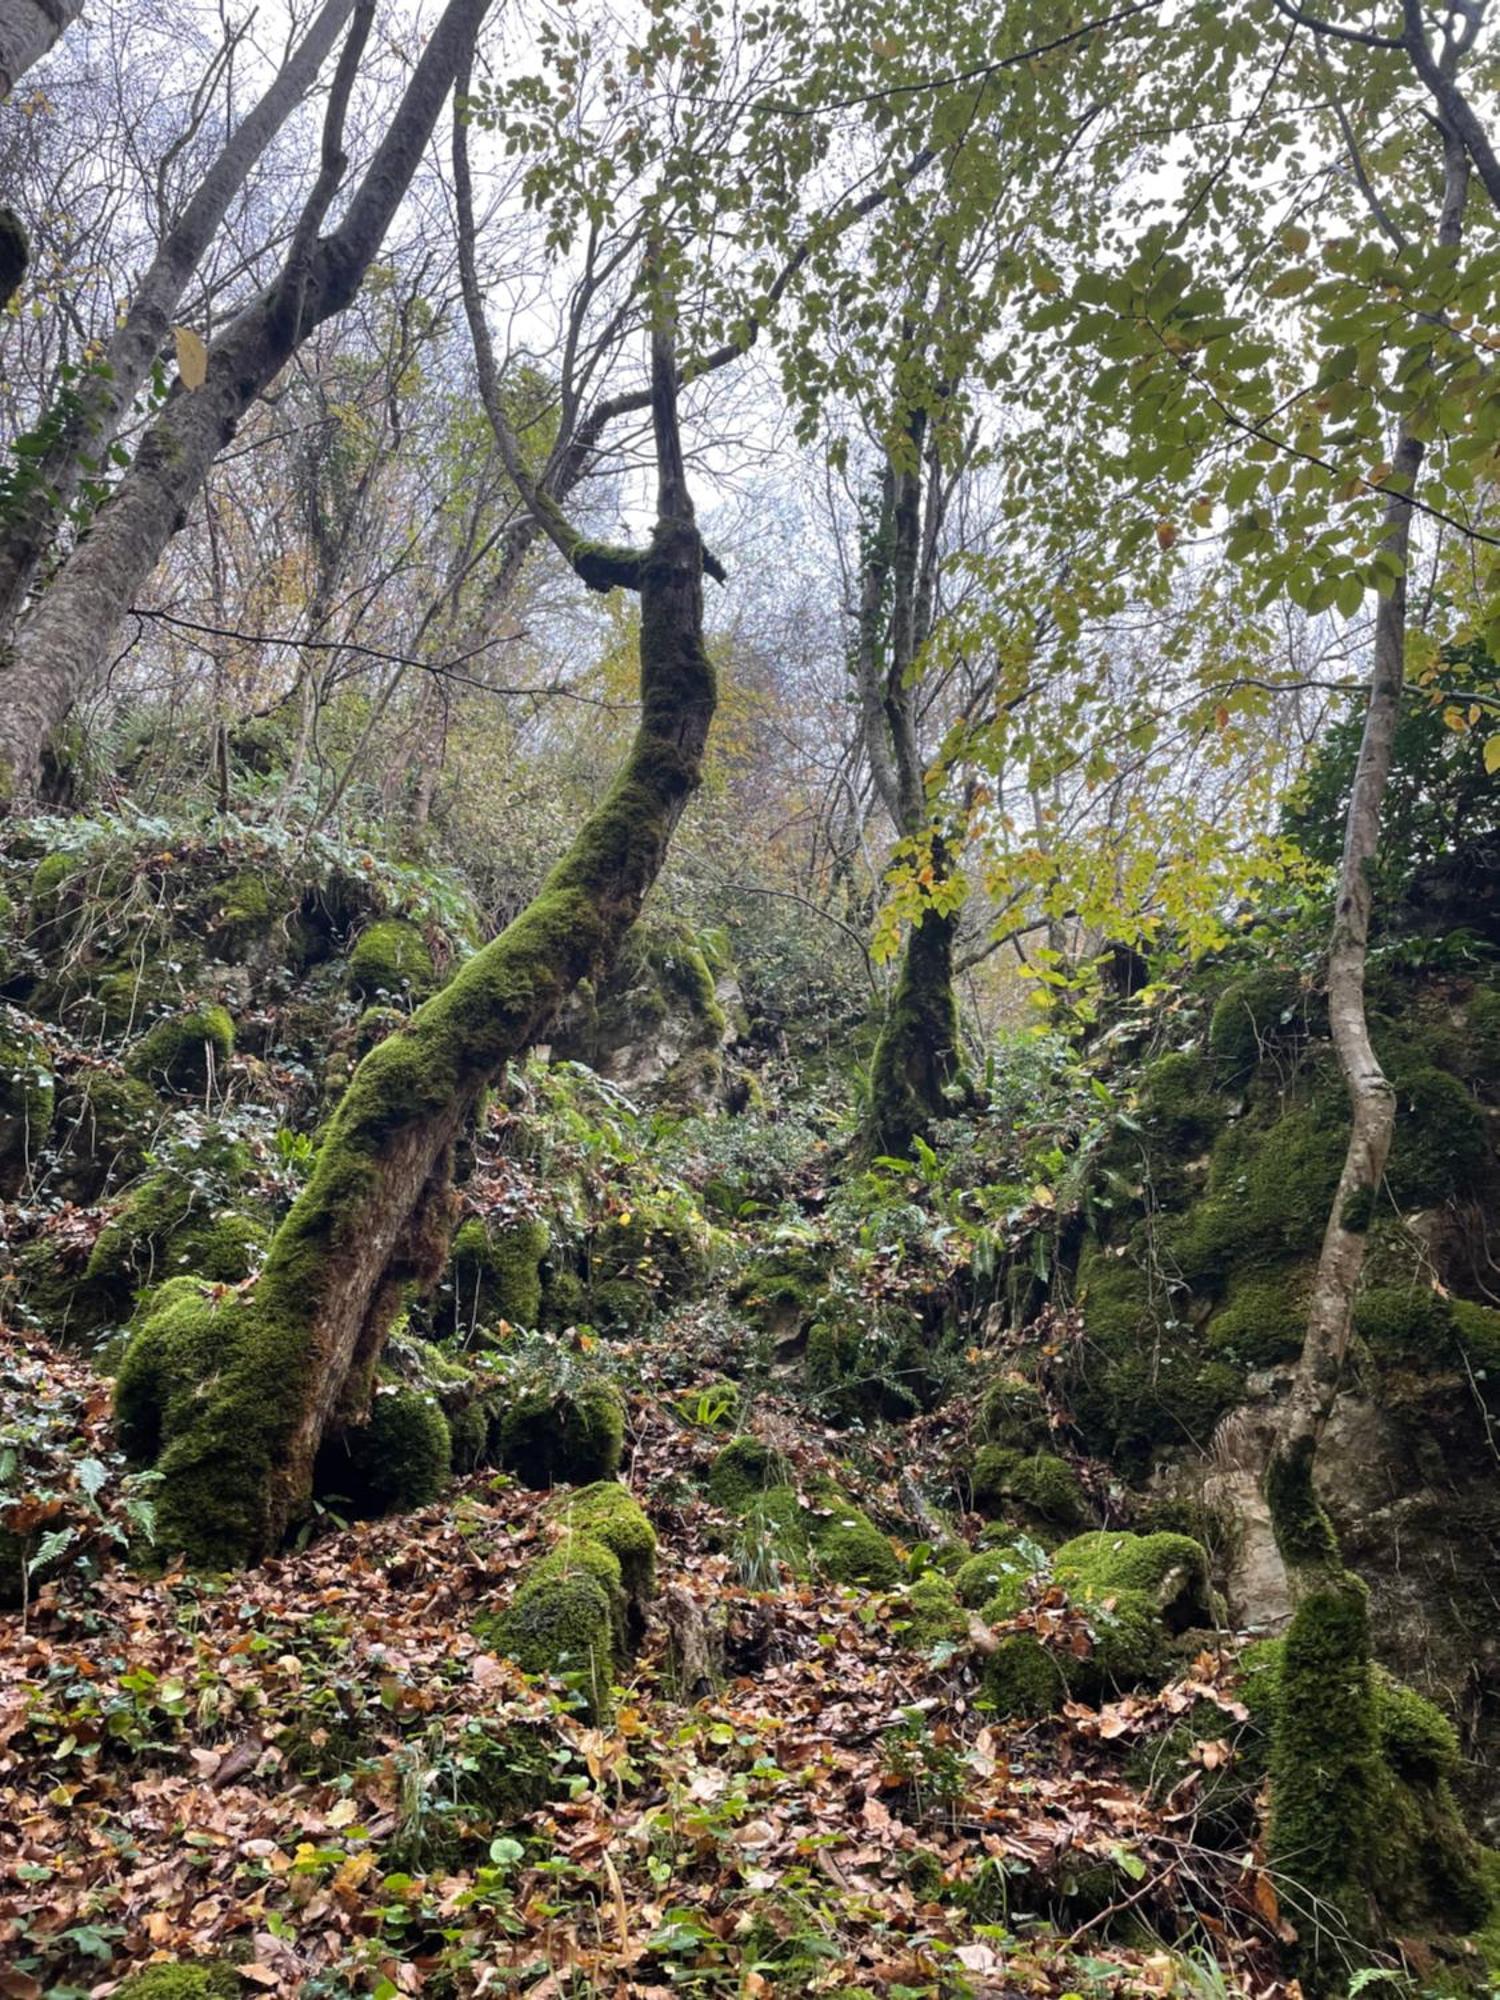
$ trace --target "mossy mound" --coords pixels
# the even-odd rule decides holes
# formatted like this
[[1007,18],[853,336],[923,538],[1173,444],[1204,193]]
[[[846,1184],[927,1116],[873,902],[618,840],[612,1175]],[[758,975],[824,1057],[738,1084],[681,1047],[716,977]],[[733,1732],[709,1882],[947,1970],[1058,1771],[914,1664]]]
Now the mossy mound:
[[177,1170],[156,1173],[135,1189],[96,1240],[86,1265],[79,1306],[95,1323],[126,1319],[136,1294],[169,1278],[192,1275],[210,1283],[237,1284],[256,1268],[271,1238],[261,1221],[215,1202],[213,1184],[195,1184]]
[[[1205,1550],[1191,1538],[1166,1532],[1147,1535],[1101,1529],[1077,1537],[1054,1552],[1051,1568],[1052,1581],[1066,1592],[1069,1602],[1086,1613],[1094,1647],[1086,1656],[1051,1651],[1028,1632],[1005,1637],[985,1668],[985,1696],[1001,1715],[1042,1714],[1057,1703],[1060,1688],[1082,1700],[1162,1681],[1172,1662],[1171,1642],[1177,1634],[1216,1622]],[[985,1603],[982,1614],[990,1624],[1015,1616],[1025,1598],[1025,1576],[1005,1571],[996,1594]],[[976,1590],[982,1580],[976,1570],[967,1586]],[[1040,1709],[1023,1705],[1040,1700]]]
[[449,1424],[435,1398],[426,1391],[383,1383],[377,1389],[367,1423],[348,1427],[324,1443],[314,1470],[315,1493],[362,1518],[407,1511],[430,1504],[442,1491],[452,1473],[452,1442]]
[[1035,1385],[1017,1376],[1002,1376],[990,1383],[983,1393],[976,1416],[975,1433],[978,1442],[1001,1445],[1023,1452],[1037,1452],[1050,1443],[1052,1434],[1045,1400]]
[[364,1000],[404,996],[419,1000],[431,994],[437,983],[433,954],[422,931],[403,919],[387,917],[369,924],[360,932],[348,957],[348,975],[351,986]]
[[923,1652],[929,1652],[939,1644],[956,1644],[965,1637],[968,1622],[953,1582],[936,1570],[928,1570],[910,1584],[893,1614],[905,1627],[900,1636],[905,1644]]
[[125,1068],[132,1075],[156,1088],[191,1093],[204,1091],[212,1078],[221,1077],[235,1047],[234,1021],[223,1006],[213,1005],[158,1023],[133,1044],[125,1056]]
[[1078,1476],[1062,1458],[1046,1452],[1028,1454],[1008,1446],[992,1444],[983,1446],[973,1460],[969,1481],[974,1509],[992,1517],[1009,1515],[1061,1529],[1078,1527],[1088,1519],[1088,1507]]
[[893,1589],[903,1573],[891,1542],[861,1510],[834,1494],[813,1496],[812,1512],[819,1524],[812,1532],[812,1545],[819,1570],[836,1584],[882,1590]]
[[242,1984],[234,1967],[226,1964],[192,1964],[176,1962],[151,1966],[125,1979],[116,1990],[120,2000],[237,2000]]
[[707,1483],[710,1494],[717,1505],[732,1513],[742,1513],[752,1500],[771,1488],[788,1484],[790,1476],[785,1460],[771,1447],[750,1435],[730,1439],[715,1458]]
[[1403,1210],[1427,1208],[1470,1193],[1488,1167],[1489,1149],[1484,1116],[1465,1082],[1430,1063],[1396,1071],[1397,1124],[1387,1168],[1387,1188],[1392,1199]]
[[1207,1327],[1208,1352],[1233,1365],[1251,1369],[1272,1367],[1295,1358],[1300,1352],[1306,1328],[1310,1269],[1302,1264],[1274,1274],[1251,1273],[1231,1281],[1224,1304],[1213,1313]]
[[74,1200],[93,1201],[108,1186],[126,1184],[141,1173],[162,1125],[163,1107],[155,1092],[143,1081],[110,1069],[85,1069],[70,1079],[59,1095],[57,1114],[63,1185]]
[[955,1573],[953,1583],[961,1603],[971,1608],[984,1608],[991,1621],[1014,1616],[1024,1598],[1026,1582],[1035,1572],[1035,1566],[1014,1546],[1002,1546],[980,1551],[966,1560]]
[[529,1329],[540,1325],[542,1314],[541,1266],[550,1245],[550,1230],[541,1218],[523,1218],[508,1222],[488,1222],[472,1216],[454,1234],[447,1280],[452,1295],[445,1301],[445,1313],[458,1328],[489,1326],[499,1321]]
[[1140,1088],[1140,1117],[1151,1140],[1169,1154],[1192,1156],[1207,1151],[1226,1121],[1225,1106],[1212,1089],[1213,1076],[1199,1056],[1177,1051],[1158,1059],[1143,1072]]
[[495,1641],[527,1672],[573,1679],[591,1717],[600,1721],[610,1713],[612,1682],[644,1632],[647,1605],[654,1586],[656,1539],[648,1519],[626,1489],[614,1481],[601,1481],[559,1501],[552,1514],[564,1530],[554,1548],[528,1570],[511,1604],[494,1626]]
[[1263,1061],[1290,1047],[1306,1029],[1306,1001],[1299,977],[1289,970],[1264,966],[1232,982],[1219,997],[1209,1021],[1209,1052],[1231,1082],[1245,1078]]
[[829,1294],[808,1331],[803,1367],[804,1381],[828,1419],[842,1425],[904,1419],[931,1408],[940,1387],[917,1315],[901,1308],[886,1307],[856,1314],[848,1301]]
[[561,1484],[583,1484],[611,1478],[619,1470],[624,1443],[624,1405],[613,1383],[597,1378],[562,1384],[539,1381],[514,1388],[491,1429],[489,1456],[535,1491]]

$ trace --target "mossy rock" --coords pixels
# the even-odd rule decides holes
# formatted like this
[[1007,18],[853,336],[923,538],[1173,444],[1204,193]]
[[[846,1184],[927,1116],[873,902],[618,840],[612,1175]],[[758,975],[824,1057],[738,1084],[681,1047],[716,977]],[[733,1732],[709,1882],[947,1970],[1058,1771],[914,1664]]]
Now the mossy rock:
[[1392,1198],[1404,1211],[1434,1206],[1469,1192],[1491,1164],[1484,1116],[1466,1085],[1442,1069],[1429,1065],[1414,1068],[1394,1077],[1398,1114],[1385,1178]]
[[606,1478],[559,1498],[552,1510],[569,1535],[605,1549],[617,1564],[626,1596],[633,1606],[642,1611],[654,1589],[657,1540],[649,1520],[628,1490],[616,1480]]
[[191,1093],[204,1091],[212,1077],[221,1076],[234,1051],[235,1033],[232,1018],[222,1006],[211,1005],[172,1019],[161,1021],[145,1033],[125,1054],[126,1071],[156,1088]]
[[58,1140],[63,1154],[63,1177],[70,1195],[82,1201],[94,1200],[109,1186],[129,1182],[144,1170],[149,1152],[160,1131],[164,1114],[162,1102],[146,1082],[108,1069],[88,1069],[75,1074],[60,1094],[57,1121]]
[[451,1315],[454,1325],[464,1329],[501,1322],[533,1330],[541,1323],[542,1312],[541,1265],[551,1244],[548,1224],[539,1218],[524,1218],[506,1223],[488,1222],[473,1216],[461,1224],[453,1239],[447,1283],[451,1288]]
[[371,1517],[421,1508],[437,1498],[452,1475],[452,1442],[448,1423],[434,1396],[420,1389],[382,1385],[377,1389],[367,1423],[351,1426],[323,1444],[315,1470],[314,1489],[322,1498],[341,1501],[358,1517]]
[[235,1968],[227,1964],[172,1962],[151,1966],[126,1978],[115,1991],[120,2000],[237,2000],[241,1992],[241,1983]]
[[1002,1445],[986,1445],[976,1454],[969,1478],[974,1509],[992,1516],[1019,1512],[1022,1516],[1058,1528],[1078,1527],[1088,1519],[1088,1507],[1078,1476],[1062,1458],[1046,1452],[1027,1454]]
[[616,1388],[604,1379],[565,1384],[536,1383],[518,1386],[500,1411],[490,1435],[490,1456],[534,1490],[545,1490],[557,1484],[585,1484],[614,1477],[622,1460],[624,1435],[624,1405]]
[[1069,1697],[1070,1690],[1062,1656],[1051,1651],[1028,1632],[1006,1636],[985,1663],[981,1683],[982,1702],[1002,1719],[1039,1717],[1054,1711]]
[[842,1585],[889,1591],[897,1585],[903,1573],[891,1541],[874,1524],[865,1513],[832,1488],[810,1493],[811,1508],[802,1510],[808,1518],[809,1536],[817,1568],[830,1580]]
[[1237,979],[1224,990],[1211,1014],[1208,1039],[1210,1053],[1231,1080],[1243,1080],[1265,1057],[1288,1049],[1305,1030],[1305,1001],[1299,976],[1288,970],[1266,966]]
[[539,1675],[576,1677],[588,1714],[598,1721],[608,1715],[615,1664],[616,1618],[608,1592],[598,1579],[581,1569],[523,1584],[496,1628],[496,1640],[524,1672]]
[[189,1274],[210,1283],[237,1284],[257,1268],[271,1238],[262,1222],[227,1207],[210,1207],[208,1193],[189,1183],[179,1171],[162,1171],[141,1182],[96,1239],[85,1270],[80,1307],[97,1322],[126,1319],[138,1292],[171,1278]]
[[790,1478],[789,1468],[780,1454],[760,1440],[750,1436],[740,1436],[730,1440],[717,1455],[708,1477],[708,1490],[715,1504],[732,1513],[741,1513],[761,1494],[774,1487],[788,1485]]
[[953,1581],[960,1603],[975,1609],[984,1608],[991,1622],[1015,1616],[1025,1598],[1027,1583],[1036,1570],[1013,1545],[979,1551],[967,1559],[956,1572]]
[[1321,1241],[1347,1148],[1347,1112],[1336,1092],[1303,1103],[1270,1122],[1243,1120],[1226,1128],[1214,1149],[1207,1194],[1167,1231],[1165,1248],[1189,1285],[1221,1287],[1231,1272],[1254,1262],[1281,1263],[1296,1255],[1315,1252]]
[[826,1418],[838,1424],[899,1421],[931,1408],[941,1387],[916,1316],[904,1309],[884,1307],[869,1325],[849,1316],[843,1303],[830,1297],[823,1305],[822,1314],[808,1330],[803,1367],[804,1380]]
[[50,1054],[42,1035],[13,1024],[0,1032],[0,1195],[13,1199],[35,1159],[46,1143],[53,1126],[56,1090]]
[[1143,1072],[1140,1088],[1140,1118],[1152,1142],[1172,1155],[1206,1153],[1226,1120],[1223,1101],[1213,1093],[1213,1073],[1201,1058],[1182,1051],[1161,1057]]
[[1120,1530],[1094,1530],[1065,1543],[1052,1555],[1053,1574],[1076,1602],[1095,1602],[1118,1590],[1138,1590],[1148,1595],[1158,1616],[1172,1633],[1215,1626],[1217,1619],[1209,1576],[1207,1554],[1201,1544],[1186,1536],[1165,1531],[1142,1535]]
[[432,953],[422,932],[415,925],[398,918],[382,918],[364,927],[350,952],[348,965],[349,981],[354,990],[368,1001],[381,996],[408,996],[413,999],[426,998],[438,984]]
[[650,1317],[655,1303],[647,1286],[633,1279],[615,1278],[604,1280],[592,1286],[587,1293],[589,1321],[601,1330],[617,1334],[641,1327]]
[[1235,1365],[1249,1369],[1267,1368],[1295,1359],[1300,1352],[1306,1330],[1311,1271],[1307,1266],[1298,1264],[1274,1274],[1253,1272],[1231,1281],[1225,1302],[1212,1314],[1207,1327],[1208,1351]]
[[1037,1452],[1050,1443],[1052,1434],[1045,1398],[1034,1384],[1012,1376],[1002,1376],[990,1383],[982,1395],[976,1418],[975,1433],[979,1442],[1001,1445],[1023,1452]]
[[904,1644],[925,1653],[942,1644],[957,1644],[966,1636],[968,1623],[953,1582],[936,1570],[927,1570],[907,1587],[903,1601],[896,1606],[894,1616],[906,1626],[899,1636]]
[[1455,1321],[1451,1303],[1426,1285],[1379,1285],[1365,1289],[1355,1301],[1354,1328],[1378,1362],[1430,1370],[1448,1367],[1456,1360]]

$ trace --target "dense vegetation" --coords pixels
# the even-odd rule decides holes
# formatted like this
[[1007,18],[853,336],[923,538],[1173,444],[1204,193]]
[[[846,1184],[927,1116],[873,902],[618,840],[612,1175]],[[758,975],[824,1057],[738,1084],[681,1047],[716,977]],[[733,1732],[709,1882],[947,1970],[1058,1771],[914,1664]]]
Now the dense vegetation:
[[277,21],[0,0],[0,809],[0,1992],[18,1995],[875,1995],[1486,1995],[1500,1988],[1500,1238],[1500,619],[1495,572],[1496,78],[1486,2],[1067,8],[654,4],[619,14],[332,0]]

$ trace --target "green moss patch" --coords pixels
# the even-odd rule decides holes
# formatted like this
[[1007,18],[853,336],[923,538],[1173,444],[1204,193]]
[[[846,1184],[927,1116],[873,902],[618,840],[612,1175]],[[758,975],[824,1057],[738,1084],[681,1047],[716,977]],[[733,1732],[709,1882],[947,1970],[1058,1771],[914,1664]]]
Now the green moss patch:
[[349,1427],[323,1443],[313,1481],[320,1497],[343,1503],[356,1515],[371,1516],[415,1509],[429,1504],[441,1493],[452,1472],[452,1444],[449,1424],[433,1395],[414,1388],[383,1385],[377,1389],[367,1423]]
[[366,926],[353,944],[348,965],[350,984],[365,1000],[387,997],[425,998],[436,986],[436,975],[432,952],[422,932],[416,926],[398,918],[383,918]]
[[536,1491],[559,1484],[582,1484],[610,1478],[618,1471],[624,1448],[624,1407],[618,1391],[607,1380],[597,1379],[558,1384],[541,1381],[516,1386],[501,1410],[491,1432],[489,1455]]
[[204,1090],[212,1078],[221,1077],[234,1049],[235,1033],[232,1018],[222,1006],[213,1005],[156,1024],[131,1046],[125,1057],[126,1071],[156,1088],[192,1093]]
[[1011,1513],[1060,1528],[1080,1526],[1088,1517],[1088,1507],[1076,1472],[1057,1455],[1043,1452],[1029,1454],[1001,1445],[985,1445],[976,1455],[969,1478],[975,1509],[993,1517]]

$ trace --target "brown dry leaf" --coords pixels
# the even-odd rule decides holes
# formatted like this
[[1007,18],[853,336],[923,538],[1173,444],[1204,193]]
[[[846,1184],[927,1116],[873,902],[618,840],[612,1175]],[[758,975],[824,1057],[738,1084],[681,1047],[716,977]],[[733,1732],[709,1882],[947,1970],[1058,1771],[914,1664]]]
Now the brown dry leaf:
[[173,333],[179,376],[185,390],[194,391],[202,388],[206,380],[208,361],[207,348],[201,337],[192,329],[182,326],[174,326]]

